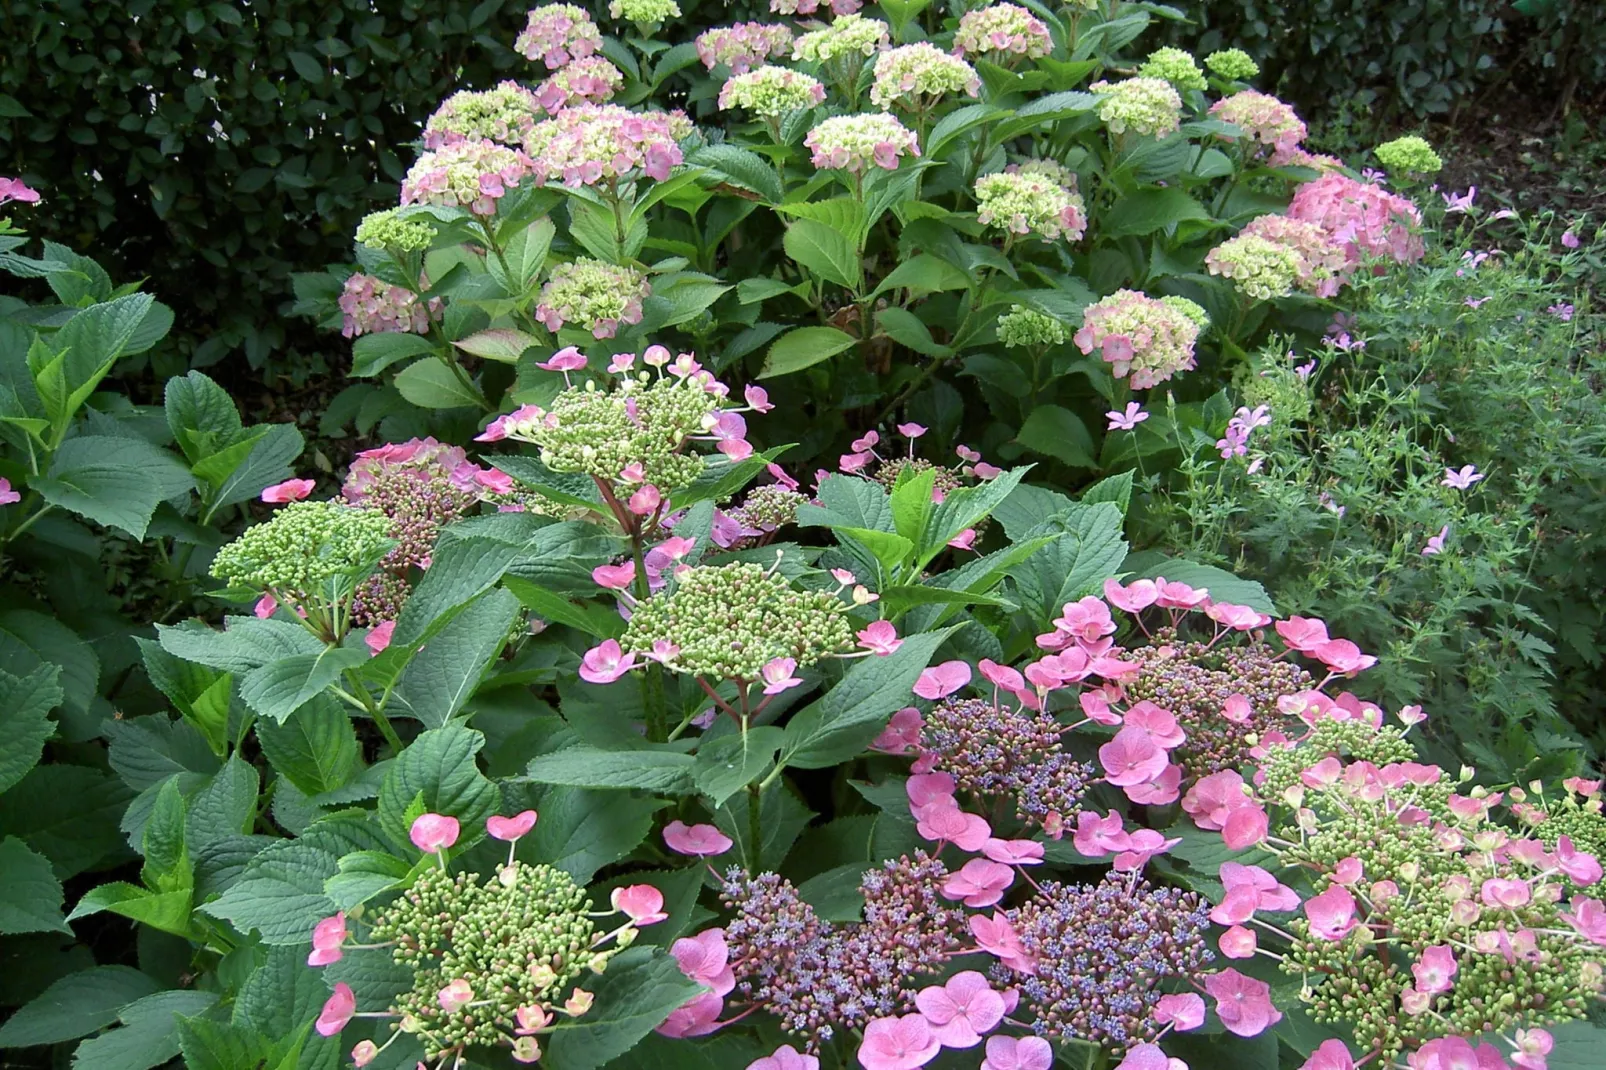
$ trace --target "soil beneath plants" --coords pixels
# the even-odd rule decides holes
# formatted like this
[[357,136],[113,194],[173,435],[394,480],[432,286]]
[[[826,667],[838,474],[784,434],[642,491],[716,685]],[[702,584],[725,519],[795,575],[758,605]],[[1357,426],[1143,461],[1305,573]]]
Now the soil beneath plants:
[[1461,191],[1476,185],[1481,205],[1499,201],[1525,214],[1549,208],[1571,221],[1587,213],[1598,223],[1606,214],[1606,102],[1577,103],[1561,117],[1551,113],[1552,101],[1528,101],[1518,95],[1503,98],[1499,107],[1462,115],[1452,124],[1431,125],[1425,135],[1438,147],[1447,164],[1438,177],[1440,188]]

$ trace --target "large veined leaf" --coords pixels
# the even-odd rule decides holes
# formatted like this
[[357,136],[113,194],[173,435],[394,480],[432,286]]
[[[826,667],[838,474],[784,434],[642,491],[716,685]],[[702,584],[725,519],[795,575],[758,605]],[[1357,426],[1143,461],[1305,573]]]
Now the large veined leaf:
[[136,539],[143,539],[155,509],[162,501],[185,494],[194,487],[194,478],[176,456],[141,439],[86,434],[69,440],[55,453],[47,477],[34,479],[30,485],[52,505],[74,512],[104,526],[120,529]]
[[594,987],[596,1000],[592,1010],[582,1017],[560,1021],[552,1031],[548,1048],[553,1064],[572,1070],[595,1070],[626,1051],[666,1019],[670,1012],[703,990],[700,985],[684,976],[675,960],[658,949],[632,948],[617,955]]

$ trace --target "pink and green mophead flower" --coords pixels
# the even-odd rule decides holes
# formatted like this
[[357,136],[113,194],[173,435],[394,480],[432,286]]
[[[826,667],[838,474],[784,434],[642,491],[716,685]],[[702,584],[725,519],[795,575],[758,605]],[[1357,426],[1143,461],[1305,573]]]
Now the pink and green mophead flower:
[[515,40],[514,49],[531,61],[542,61],[549,70],[556,70],[576,60],[593,55],[601,48],[601,34],[589,13],[576,5],[559,3],[540,6],[529,11],[526,27]]
[[790,55],[794,38],[792,30],[785,25],[748,22],[707,30],[695,40],[699,58],[709,72],[722,63],[734,74],[741,74],[761,64],[771,55]]
[[884,112],[830,117],[814,127],[805,138],[804,143],[812,152],[811,161],[816,168],[845,170],[853,174],[862,174],[873,166],[896,171],[902,155],[920,156],[917,134],[905,127],[893,116]]
[[487,216],[495,214],[497,201],[536,170],[533,163],[524,152],[486,140],[465,140],[422,154],[403,180],[401,203],[405,205],[414,203],[466,208],[478,215]]
[[692,132],[690,122],[680,113],[636,112],[616,105],[584,103],[563,109],[557,115],[534,126],[523,146],[539,182],[560,182],[569,186],[593,185],[639,174],[662,182],[684,158],[678,142]]
[[980,56],[1009,62],[1017,57],[1036,59],[1048,55],[1052,48],[1052,39],[1047,26],[1027,9],[1013,3],[997,3],[969,11],[962,15],[953,42],[955,53],[969,57]]

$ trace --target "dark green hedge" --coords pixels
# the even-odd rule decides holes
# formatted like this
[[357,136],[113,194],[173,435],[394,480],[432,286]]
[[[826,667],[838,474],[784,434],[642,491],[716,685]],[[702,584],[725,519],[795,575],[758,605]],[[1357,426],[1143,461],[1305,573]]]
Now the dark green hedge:
[[28,227],[112,262],[114,276],[149,275],[149,288],[177,310],[178,335],[195,348],[184,356],[206,366],[240,346],[254,368],[295,340],[299,326],[283,320],[278,309],[289,297],[289,274],[349,258],[351,230],[361,215],[393,197],[403,168],[398,152],[441,98],[461,83],[490,83],[524,62],[509,49],[529,5],[522,0],[258,0],[208,3],[180,0],[56,0],[0,4],[0,174],[22,175],[47,198]]
[[[317,371],[316,352],[339,351],[282,312],[290,300],[289,275],[349,258],[351,232],[363,213],[392,200],[402,170],[398,150],[416,135],[417,125],[450,90],[534,73],[508,47],[523,23],[528,0],[55,0],[24,3],[0,2],[0,174],[23,177],[48,199],[29,219],[29,229],[93,253],[121,277],[140,277],[178,313],[168,372],[212,364],[241,349],[254,370],[275,358],[267,377]],[[1381,90],[1409,110],[1442,111],[1517,63],[1523,91],[1558,94],[1578,79],[1599,79],[1606,22],[1583,18],[1590,0],[1517,0],[1521,13],[1496,0],[1194,0],[1180,5],[1196,24],[1173,24],[1178,41],[1195,48],[1242,46],[1266,63],[1264,86],[1287,94],[1312,116],[1361,90]],[[701,26],[762,15],[763,0],[682,0],[684,24],[664,29],[665,39],[686,40]]]

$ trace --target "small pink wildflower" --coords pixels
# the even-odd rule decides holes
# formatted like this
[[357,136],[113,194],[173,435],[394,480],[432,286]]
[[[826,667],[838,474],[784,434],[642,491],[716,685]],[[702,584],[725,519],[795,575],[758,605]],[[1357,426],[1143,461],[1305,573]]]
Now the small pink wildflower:
[[856,634],[860,646],[878,656],[888,656],[895,652],[904,642],[898,637],[894,625],[887,620],[877,620]]
[[456,843],[460,832],[460,824],[457,818],[433,813],[424,813],[414,820],[410,828],[409,835],[411,841],[418,849],[427,854],[436,854]]
[[513,842],[528,834],[535,826],[538,816],[535,810],[529,808],[512,817],[494,816],[487,818],[487,832],[493,838],[507,842]]
[[579,674],[582,680],[596,684],[613,683],[636,665],[636,654],[624,653],[616,640],[609,639],[588,651],[582,658]]
[[285,503],[303,500],[309,496],[315,487],[315,481],[310,479],[290,479],[266,488],[261,492],[260,499],[266,503]]
[[763,665],[760,671],[760,678],[765,685],[763,690],[765,695],[775,695],[803,684],[803,680],[793,674],[798,666],[794,658],[776,658]]
[[688,826],[683,821],[675,820],[665,827],[663,837],[667,846],[678,853],[697,857],[711,857],[720,855],[731,849],[734,841],[713,825],[699,824]]
[[614,889],[609,900],[615,910],[626,914],[636,926],[643,926],[654,924],[667,919],[668,914],[663,911],[664,900],[661,892],[651,885],[639,884]]
[[1137,424],[1147,420],[1150,416],[1149,412],[1144,411],[1140,403],[1134,401],[1127,404],[1124,412],[1110,411],[1106,413],[1109,421],[1108,430],[1134,430]]
[[316,1031],[323,1037],[332,1037],[340,1033],[356,1013],[356,1001],[354,991],[347,983],[339,982],[333,987],[333,993],[325,1003],[315,1024]]

